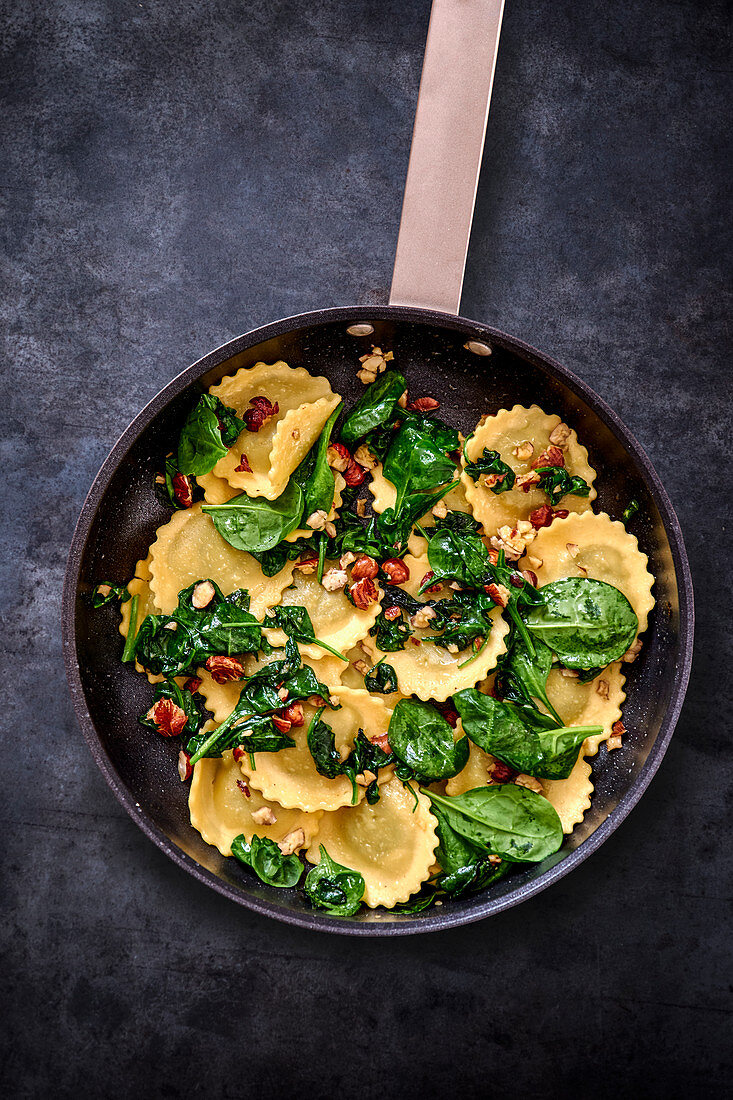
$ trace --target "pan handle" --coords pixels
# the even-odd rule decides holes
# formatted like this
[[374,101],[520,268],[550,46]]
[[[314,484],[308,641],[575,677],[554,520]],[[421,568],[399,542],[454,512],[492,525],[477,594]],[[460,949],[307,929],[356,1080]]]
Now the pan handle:
[[504,0],[433,0],[413,133],[389,304],[416,306],[458,315],[500,33]]

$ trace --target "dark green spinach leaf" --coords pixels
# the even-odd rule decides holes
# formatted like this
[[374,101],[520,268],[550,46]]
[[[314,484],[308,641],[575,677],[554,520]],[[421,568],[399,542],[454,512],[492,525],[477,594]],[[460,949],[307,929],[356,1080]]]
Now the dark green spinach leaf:
[[436,859],[441,868],[441,873],[435,881],[435,885],[453,897],[479,891],[503,876],[512,867],[508,862],[492,863],[485,848],[461,835],[452,828],[448,816],[437,803],[431,801],[431,811],[436,819],[436,830],[439,840],[439,845],[436,851]]
[[383,471],[385,478],[395,486],[397,493],[393,514],[398,517],[406,497],[415,493],[431,491],[455,479],[456,468],[453,462],[427,432],[413,423],[406,423],[401,426],[394,439],[384,462]]
[[248,842],[242,833],[231,842],[232,855],[243,864],[253,870],[260,880],[269,885],[281,888],[294,887],[300,880],[305,868],[296,854],[284,855],[274,840],[256,835]]
[[494,484],[490,486],[492,492],[498,495],[513,488],[516,480],[516,475],[512,468],[502,461],[499,451],[484,448],[480,457],[473,461],[468,461],[466,449],[471,437],[470,435],[465,441],[463,450],[466,461],[465,471],[474,481],[483,476],[496,476],[500,479]]
[[467,738],[463,736],[458,741],[454,741],[453,729],[441,714],[430,704],[414,700],[402,699],[396,705],[390,721],[388,736],[393,754],[406,765],[420,782],[431,782],[452,777],[462,770],[468,759],[469,751]]
[[235,411],[210,394],[203,394],[186,419],[179,438],[177,459],[179,472],[189,475],[202,475],[211,471],[218,460],[225,456],[246,425],[237,417]]
[[202,511],[210,515],[219,534],[231,545],[240,550],[259,553],[273,549],[289,534],[298,527],[303,511],[303,491],[296,481],[291,479],[282,494],[274,500],[268,500],[263,497],[250,497],[244,493],[223,504],[215,505],[203,505]]
[[[202,696],[187,689],[179,687],[174,681],[164,681],[156,686],[153,698],[153,707],[160,699],[169,699],[186,714],[186,723],[181,732],[186,734],[189,738],[197,734],[206,720],[207,716]],[[140,716],[138,720],[140,724],[155,731],[160,732],[159,726],[148,716],[152,706]]]
[[398,689],[398,682],[396,673],[393,667],[385,662],[384,657],[364,675],[364,681],[367,690],[374,693],[389,694],[396,692]]
[[335,478],[327,459],[327,453],[335,423],[343,408],[343,403],[339,403],[330,416],[317,442],[291,477],[300,485],[303,493],[303,502],[301,513],[304,521],[318,510],[324,510],[328,515],[333,504],[335,488]]
[[546,585],[540,590],[544,603],[530,610],[526,620],[527,627],[533,636],[546,644],[565,667],[576,669],[587,669],[603,667],[620,658],[631,646],[638,631],[638,619],[627,598],[616,588],[607,583],[589,578],[564,578]]
[[556,811],[546,798],[514,783],[478,788],[456,796],[442,796],[424,789],[432,804],[440,808],[453,831],[491,853],[511,862],[539,862],[559,849],[563,840],[562,825]]
[[581,497],[589,496],[590,487],[582,478],[576,475],[571,476],[564,467],[552,466],[536,467],[536,472],[542,476],[536,487],[547,494],[553,506],[557,505],[564,496],[570,494]]
[[348,658],[326,643],[316,638],[314,628],[307,609],[300,605],[281,605],[270,610],[268,618],[274,620],[275,625],[285,632],[288,636],[303,644],[314,644],[344,661],[348,664]]
[[374,430],[390,423],[394,418],[394,411],[398,407],[397,402],[407,388],[404,377],[395,370],[384,373],[366,388],[365,392],[347,415],[340,433],[341,440],[350,448]]
[[122,604],[130,600],[131,596],[125,585],[118,586],[108,581],[104,581],[99,583],[93,588],[90,599],[91,606],[95,609],[105,606],[116,601]]
[[320,845],[320,862],[308,872],[304,885],[306,895],[313,906],[324,909],[331,914],[341,916],[350,916],[358,912],[365,889],[364,877],[358,872],[339,864],[329,856],[324,846]]

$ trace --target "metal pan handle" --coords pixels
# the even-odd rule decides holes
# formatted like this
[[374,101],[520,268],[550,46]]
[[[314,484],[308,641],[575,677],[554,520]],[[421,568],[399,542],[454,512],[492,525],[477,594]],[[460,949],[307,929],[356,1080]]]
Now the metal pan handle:
[[418,306],[458,315],[500,33],[504,0],[433,0],[413,133],[389,304]]

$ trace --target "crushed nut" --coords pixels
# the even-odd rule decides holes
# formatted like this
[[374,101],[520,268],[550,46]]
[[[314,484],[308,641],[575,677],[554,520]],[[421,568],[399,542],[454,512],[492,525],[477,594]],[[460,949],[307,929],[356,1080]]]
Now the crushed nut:
[[291,431],[291,438],[297,441],[298,440],[300,439],[300,433],[299,429],[296,428]]
[[345,551],[341,556],[339,560],[340,568],[345,569],[356,560],[356,556],[350,551]]
[[431,512],[434,517],[440,519],[445,518],[449,512],[445,502],[442,498],[432,507]]
[[357,374],[361,381],[367,384],[375,380],[378,374],[383,373],[386,368],[387,363],[394,358],[393,353],[390,351],[383,353],[380,347],[373,346],[371,354],[366,354],[359,358],[362,368]]
[[579,545],[574,543],[568,542],[570,543],[566,543],[566,547],[567,551],[572,558],[577,557],[580,549]]
[[302,702],[297,701],[291,703],[286,707],[281,712],[284,719],[288,720],[292,726],[297,728],[303,726],[304,722],[304,711]]
[[250,399],[250,408],[245,411],[242,418],[248,431],[256,433],[272,419],[279,411],[279,405],[277,402],[271,403],[265,396],[256,396]]
[[251,792],[249,787],[245,781],[241,779],[237,779],[236,784],[245,797],[251,797]]
[[605,700],[609,700],[609,690],[610,686],[608,681],[604,679],[599,679],[596,685],[596,691],[599,696]]
[[318,558],[315,556],[302,556],[295,563],[294,568],[299,570],[304,574],[308,575],[316,572],[318,568]]
[[398,406],[403,409],[406,409],[407,405],[408,397],[408,392],[409,391],[405,390],[398,400]]
[[214,586],[209,580],[205,580],[198,583],[193,590],[191,600],[193,607],[197,609],[203,609],[209,605],[216,594]]
[[178,766],[177,764],[179,776],[182,782],[186,781],[191,777],[193,770],[190,760],[190,755],[184,750],[179,751]]
[[[422,578],[420,588],[423,588],[424,585],[436,575],[432,570],[426,573]],[[425,590],[427,593],[438,592],[442,587],[442,583],[440,582],[428,586]]]
[[518,774],[514,780],[515,785],[521,786],[538,794],[545,794],[541,783],[534,777],[523,774]]
[[549,435],[549,442],[561,448],[566,445],[571,435],[571,430],[565,422],[560,422]]
[[164,629],[174,632],[177,630],[178,626],[177,622],[173,621],[166,624]]
[[492,583],[484,586],[486,593],[491,597],[495,604],[504,608],[508,605],[511,595],[508,589],[504,585]]
[[544,504],[530,512],[529,520],[535,529],[540,529],[545,527],[549,527],[553,519],[553,510],[548,504]]
[[421,397],[408,402],[406,406],[407,410],[423,413],[435,411],[440,408],[440,402],[433,398],[429,397]]
[[368,577],[363,577],[351,585],[347,590],[353,603],[358,609],[365,610],[369,608],[378,598],[378,591],[372,580]]
[[361,466],[368,470],[376,468],[377,464],[377,460],[371,452],[366,444],[361,444],[354,454],[354,460]]
[[351,488],[360,486],[364,483],[366,476],[366,472],[365,468],[355,461],[351,459],[343,475],[346,485]]
[[537,570],[543,566],[543,560],[528,554],[526,560],[527,564],[529,565],[532,570]]
[[526,474],[518,475],[515,481],[515,487],[522,490],[523,492],[528,493],[534,484],[538,483],[541,479],[539,474],[535,471],[531,471]]
[[335,524],[331,521],[327,521],[324,528],[325,532],[329,538],[335,538],[337,534]]
[[457,644],[453,643],[448,643],[447,650],[451,653],[455,654],[459,652],[459,648]]
[[289,695],[288,689],[284,687],[280,687],[277,693],[279,698],[282,702],[286,701]]
[[342,590],[348,582],[348,577],[345,569],[334,567],[324,572],[321,583],[325,590],[329,592],[334,592]]
[[515,528],[511,528],[507,525],[500,527],[497,536],[492,536],[490,540],[491,546],[498,551],[503,550],[508,560],[518,560],[524,553],[528,545],[536,537],[536,530],[529,521],[519,520]]
[[563,668],[560,670],[562,677],[569,679],[579,679],[579,674],[578,670],[567,668]]
[[643,644],[640,638],[637,638],[632,645],[621,658],[622,662],[627,663],[633,663],[639,655]]
[[564,467],[565,463],[564,456],[561,450],[555,446],[550,446],[547,450],[543,450],[533,464],[533,468],[550,466],[557,467]]
[[387,733],[383,733],[370,738],[371,743],[376,745],[380,748],[388,755],[392,752]]
[[367,768],[365,771],[356,775],[355,778],[357,785],[366,787],[377,778],[376,774]]
[[400,617],[401,611],[399,607],[395,605],[393,605],[384,609],[383,613],[385,618],[389,621],[394,621]]
[[537,587],[538,583],[538,578],[536,573],[532,570],[526,569],[528,570],[521,570],[521,573],[527,583],[528,583],[534,587]]
[[426,605],[422,607],[410,617],[410,624],[415,628],[425,628],[429,626],[430,621],[436,617],[436,613],[434,609]]
[[352,566],[352,578],[356,580],[365,578],[370,579],[374,579],[377,575],[379,570],[379,566],[376,560],[368,555],[364,554],[360,554],[355,559]]
[[517,773],[507,765],[499,760],[494,760],[488,770],[490,783],[502,784],[511,782]]
[[282,713],[276,713],[272,715],[272,722],[276,729],[281,733],[287,733],[291,730],[292,723],[289,718],[286,718]]
[[175,473],[172,478],[173,496],[182,509],[187,509],[193,505],[193,481],[189,476],[179,473]]
[[327,461],[330,468],[343,473],[348,467],[351,460],[351,455],[343,443],[332,443],[327,450]]
[[168,698],[161,698],[152,706],[146,714],[146,718],[153,723],[160,734],[165,737],[172,737],[180,735],[187,723],[187,717],[184,710]]
[[303,828],[299,827],[289,832],[278,844],[279,849],[284,856],[288,856],[293,854],[305,845],[305,834]]
[[318,509],[311,514],[306,520],[306,525],[315,531],[319,531],[324,530],[328,521],[328,515],[326,511],[322,509]]
[[524,462],[528,461],[532,456],[534,452],[534,444],[529,440],[524,440],[515,447],[512,452],[515,457],[521,461]]
[[210,656],[206,661],[205,666],[216,683],[221,684],[242,679],[246,673],[243,664],[237,658],[224,656]]
[[366,516],[366,502],[363,498],[359,498],[356,503],[356,512],[358,516],[362,518]]
[[401,558],[391,558],[382,563],[382,570],[389,580],[391,584],[396,585],[402,584],[409,580],[410,576],[409,568]]
[[364,659],[358,659],[352,662],[352,667],[363,676],[367,674],[369,671],[370,666]]
[[622,721],[616,721],[611,728],[611,735],[606,741],[606,747],[609,752],[622,747],[622,738],[626,731],[625,727]]
[[278,819],[270,807],[263,806],[251,813],[252,820],[258,825],[270,825],[275,824]]

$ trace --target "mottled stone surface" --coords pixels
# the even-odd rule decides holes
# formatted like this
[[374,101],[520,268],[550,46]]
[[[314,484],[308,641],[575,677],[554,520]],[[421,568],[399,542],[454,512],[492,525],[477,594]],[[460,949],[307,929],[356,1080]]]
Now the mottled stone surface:
[[488,922],[430,937],[368,942],[309,934],[258,918],[206,890],[170,863],[134,826],[103,783],[76,725],[63,681],[58,619],[63,565],[75,518],[97,467],[123,427],[165,381],[206,350],[266,320],[324,305],[386,299],[428,12],[428,0],[272,1],[5,0],[2,66],[3,339],[3,641],[13,657],[4,665],[2,1062],[8,1096],[341,1096],[700,1096],[722,1091],[731,1077],[725,1036],[729,1015],[730,784],[729,707],[721,659],[728,629],[720,586],[729,562],[718,549],[727,511],[721,481],[729,444],[729,213],[728,6],[720,0],[631,0],[627,4],[509,1],[462,311],[525,338],[574,368],[609,400],[647,448],[680,513],[698,586],[697,656],[688,702],[665,762],[640,806],[596,856],[545,894]]

